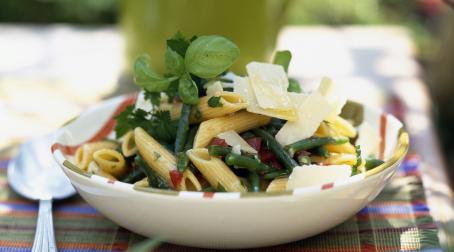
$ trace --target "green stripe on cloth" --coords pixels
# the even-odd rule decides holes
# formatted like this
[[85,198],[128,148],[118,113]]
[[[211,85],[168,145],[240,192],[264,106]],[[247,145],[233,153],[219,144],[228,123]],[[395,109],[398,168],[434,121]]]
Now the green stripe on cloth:
[[[441,251],[437,236],[437,227],[435,226],[426,203],[418,166],[420,162],[415,155],[410,155],[392,181],[372,203],[353,217],[342,224],[322,234],[303,240],[278,246],[266,248],[267,251],[418,251]],[[59,251],[77,252],[94,251],[122,251],[145,239],[140,236],[123,229],[104,217],[86,203],[80,197],[76,196],[63,202],[56,202],[54,206],[54,219]],[[37,204],[23,199],[9,189],[6,180],[6,163],[3,159],[0,165],[0,251],[29,251],[32,243],[36,221]],[[200,249],[183,247],[170,244],[163,244],[156,251],[201,251]],[[264,251],[263,248],[250,251]]]

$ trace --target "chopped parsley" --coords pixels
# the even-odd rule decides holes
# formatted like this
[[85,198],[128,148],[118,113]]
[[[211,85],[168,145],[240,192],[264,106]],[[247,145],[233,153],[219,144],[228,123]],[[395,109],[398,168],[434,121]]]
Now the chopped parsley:
[[170,117],[170,111],[162,111],[148,112],[141,109],[134,109],[134,106],[129,106],[121,113],[116,117],[116,125],[115,127],[116,137],[119,138],[128,132],[128,131],[133,130],[137,127],[141,127],[149,134],[158,141],[162,141],[170,143],[174,142],[176,134],[177,126],[178,121],[172,121]]
[[223,105],[220,99],[222,98],[219,96],[214,96],[210,98],[209,97],[208,103],[207,101],[209,107],[215,108],[216,107],[222,107]]

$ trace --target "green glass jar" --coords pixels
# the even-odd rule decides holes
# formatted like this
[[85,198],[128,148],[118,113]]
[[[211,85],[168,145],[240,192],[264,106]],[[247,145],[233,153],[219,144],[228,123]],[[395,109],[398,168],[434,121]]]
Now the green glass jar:
[[157,70],[164,72],[165,40],[171,37],[178,31],[189,37],[196,35],[216,34],[224,36],[234,41],[239,47],[241,51],[240,58],[231,69],[238,73],[244,73],[244,65],[252,60],[261,61],[267,61],[274,49],[276,38],[282,23],[284,13],[289,1],[285,0],[123,0],[120,7],[121,15],[121,24],[126,43],[127,71],[130,71],[132,63],[137,56],[144,53],[149,53],[152,59],[152,66]]

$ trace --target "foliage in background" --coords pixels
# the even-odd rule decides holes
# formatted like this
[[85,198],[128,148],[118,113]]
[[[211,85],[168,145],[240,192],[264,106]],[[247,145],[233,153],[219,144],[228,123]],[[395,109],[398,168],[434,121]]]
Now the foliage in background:
[[315,1],[311,0],[294,0],[292,7],[288,10],[287,23],[296,25],[301,24],[309,24],[314,25],[318,24],[339,25],[351,24],[360,25],[389,24],[406,26],[412,34],[419,49],[419,57],[424,61],[433,57],[435,52],[434,48],[437,46],[438,23],[442,12],[443,4],[440,0],[360,0],[319,0]]
[[[287,23],[295,25],[304,24],[312,25],[317,24],[337,25],[352,24],[394,24],[407,26],[412,33],[418,46],[421,59],[427,59],[433,57],[434,51],[437,41],[434,37],[436,33],[437,22],[441,0],[332,0],[293,0],[288,10]],[[87,24],[112,24],[117,22],[119,0],[2,0],[0,4],[0,22],[52,23],[57,22]]]
[[117,0],[1,0],[0,5],[0,22],[15,22],[38,23],[51,23],[55,22],[89,24],[95,24],[114,23],[117,19]]

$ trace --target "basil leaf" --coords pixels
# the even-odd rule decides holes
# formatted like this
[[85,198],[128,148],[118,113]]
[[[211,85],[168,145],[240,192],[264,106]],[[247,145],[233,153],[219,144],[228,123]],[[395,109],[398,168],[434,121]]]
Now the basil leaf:
[[227,70],[239,56],[240,52],[238,47],[231,41],[221,36],[215,35],[208,36],[203,36],[199,37],[192,42],[186,51],[185,62],[186,69],[191,73],[202,78],[212,78],[217,76]]
[[289,85],[287,89],[288,92],[301,93],[302,91],[301,87],[299,83],[296,79],[290,78],[287,80],[289,81]]
[[171,48],[173,51],[177,52],[180,56],[184,57],[187,49],[189,46],[190,42],[186,40],[184,36],[179,32],[177,32],[172,38],[166,41],[167,47]]
[[181,76],[184,72],[185,71],[184,64],[184,60],[182,56],[175,51],[173,50],[169,47],[168,46],[165,55],[165,62],[167,70],[169,73],[177,76]]
[[134,65],[134,80],[137,85],[142,88],[150,92],[159,92],[166,91],[171,81],[172,81],[179,77],[174,77],[166,78],[153,71],[150,67],[150,62],[151,60],[149,55],[145,54],[137,58]]
[[149,92],[145,90],[144,92],[144,96],[145,100],[147,100],[151,102],[151,104],[156,105],[154,106],[159,106],[161,102],[161,93],[159,92]]
[[178,89],[179,95],[181,99],[184,103],[194,105],[199,103],[198,90],[197,86],[195,83],[188,74],[186,74],[180,78],[179,83]]
[[207,101],[209,107],[215,108],[216,107],[222,107],[223,105],[221,101],[220,100],[221,97],[219,96],[214,96],[210,98],[209,97],[208,103]]
[[288,72],[288,67],[290,63],[292,56],[291,52],[287,50],[283,51],[277,51],[274,56],[273,63],[274,64],[280,65],[284,67],[285,72]]

